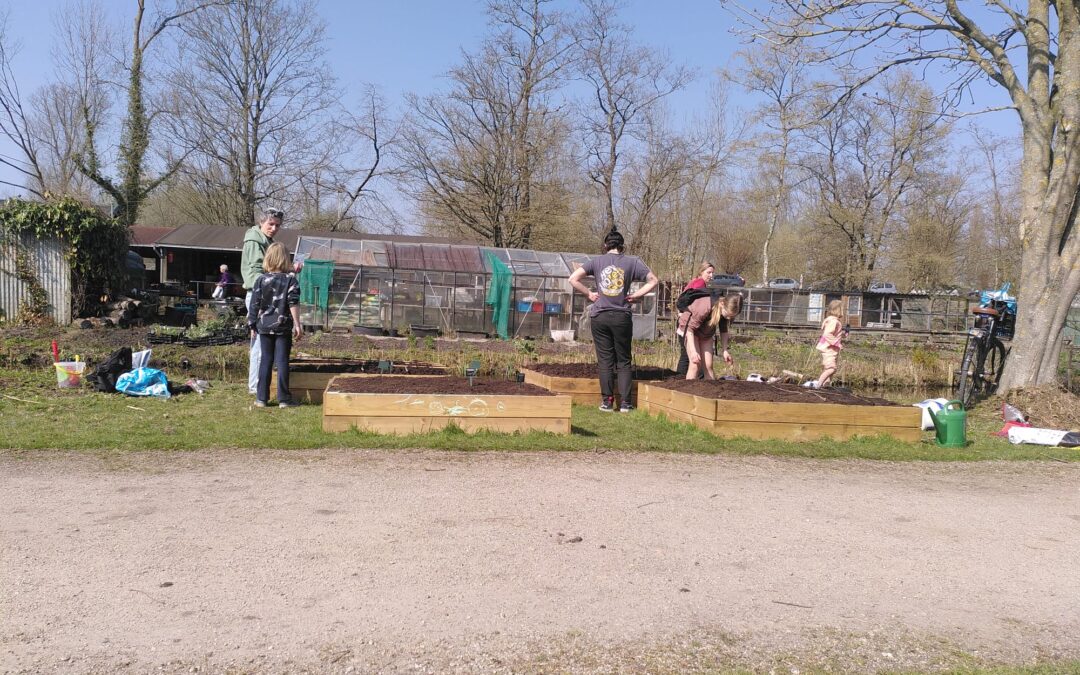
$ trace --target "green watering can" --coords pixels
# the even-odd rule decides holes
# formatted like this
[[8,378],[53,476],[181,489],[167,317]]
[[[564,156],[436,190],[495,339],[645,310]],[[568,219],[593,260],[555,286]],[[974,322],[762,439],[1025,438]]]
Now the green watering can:
[[932,410],[928,410],[931,418],[934,423],[936,432],[936,443],[941,446],[953,448],[958,447],[964,447],[966,443],[965,433],[966,429],[966,412],[961,401],[951,400],[936,415]]

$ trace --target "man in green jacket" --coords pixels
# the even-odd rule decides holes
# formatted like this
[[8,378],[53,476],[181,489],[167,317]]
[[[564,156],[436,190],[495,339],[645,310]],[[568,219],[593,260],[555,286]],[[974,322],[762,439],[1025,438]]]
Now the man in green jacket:
[[[282,225],[284,215],[281,210],[270,208],[265,210],[263,218],[259,224],[252,227],[245,233],[242,252],[241,271],[243,287],[246,291],[245,305],[250,313],[252,290],[256,280],[263,272],[262,266],[266,250],[273,242],[273,238]],[[249,355],[249,370],[248,385],[250,394],[256,394],[261,353],[259,341],[256,335],[250,340]]]

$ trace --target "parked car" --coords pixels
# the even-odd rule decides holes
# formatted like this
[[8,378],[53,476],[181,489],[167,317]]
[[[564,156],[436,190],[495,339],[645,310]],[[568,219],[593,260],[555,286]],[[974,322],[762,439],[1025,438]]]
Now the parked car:
[[745,280],[741,275],[728,273],[716,273],[710,282],[710,286],[715,288],[738,287],[745,287]]
[[796,279],[780,277],[772,279],[768,283],[768,288],[780,290],[795,290],[799,288],[799,283]]
[[889,294],[894,294],[898,292],[896,286],[890,282],[872,282],[868,288],[868,293]]

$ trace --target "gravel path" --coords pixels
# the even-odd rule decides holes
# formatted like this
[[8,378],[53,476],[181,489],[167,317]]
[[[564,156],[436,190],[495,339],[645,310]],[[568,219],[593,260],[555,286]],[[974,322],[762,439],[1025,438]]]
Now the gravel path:
[[551,671],[676,671],[718,668],[934,669],[943,666],[1080,659],[1080,466],[1054,463],[906,464],[642,454],[536,454],[334,451],[85,454],[0,452],[0,672],[181,672]]

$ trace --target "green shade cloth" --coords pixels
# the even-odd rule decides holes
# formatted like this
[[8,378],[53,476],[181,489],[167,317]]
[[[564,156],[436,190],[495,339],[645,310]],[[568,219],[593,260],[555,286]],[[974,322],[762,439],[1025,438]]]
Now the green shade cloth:
[[313,304],[318,308],[324,310],[328,309],[328,296],[335,265],[334,261],[318,260],[306,260],[300,274],[299,280],[301,291],[300,302],[304,304]]
[[504,339],[508,339],[508,326],[513,274],[510,268],[490,252],[484,252],[493,271],[486,298],[486,304],[493,306],[492,319],[499,336]]

